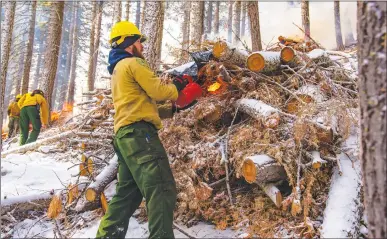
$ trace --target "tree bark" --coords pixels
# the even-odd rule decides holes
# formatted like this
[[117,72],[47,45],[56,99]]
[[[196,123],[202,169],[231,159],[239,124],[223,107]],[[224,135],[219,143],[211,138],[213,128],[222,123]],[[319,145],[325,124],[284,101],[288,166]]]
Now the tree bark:
[[140,24],[141,12],[141,1],[139,0],[137,1],[136,12],[136,16],[135,25],[139,28],[140,28]]
[[21,86],[23,74],[24,65],[25,53],[25,35],[22,36],[20,36],[20,45],[18,53],[19,58],[18,61],[17,77],[16,76],[13,80],[15,88],[15,96],[21,93]]
[[219,14],[220,2],[218,1],[216,1],[215,4],[214,19],[214,23],[213,27],[214,31],[215,34],[219,34],[219,25],[220,27],[219,20]]
[[261,37],[260,28],[259,13],[259,9],[258,2],[256,1],[252,1],[247,3],[247,5],[249,20],[251,28],[252,51],[261,51],[262,49]]
[[[73,50],[72,51],[71,68],[69,81],[67,93],[66,98],[66,106],[70,106],[71,107],[74,103],[75,84],[76,72],[77,57],[78,49],[78,37],[74,37],[72,40],[72,46]],[[74,30],[74,35],[76,36],[78,32],[78,21],[75,21]],[[78,12],[74,15],[77,15],[77,20],[79,17],[79,12]]]
[[192,45],[199,49],[201,45],[202,36],[204,32],[204,1],[198,1],[196,2],[191,2],[191,15],[190,36],[190,40]]
[[344,50],[345,48],[343,43],[341,27],[340,12],[340,5],[339,1],[334,1],[334,10],[335,26],[336,40],[337,46],[337,50]]
[[44,32],[41,28],[40,30],[39,41],[39,48],[38,57],[36,65],[36,68],[34,76],[34,81],[32,86],[31,89],[35,90],[38,86],[39,81],[40,77],[40,74],[43,57],[45,47],[44,47],[46,42],[45,37],[45,30]]
[[236,1],[234,2],[233,11],[234,9],[233,16],[233,24],[232,28],[233,34],[233,39],[232,43],[235,44],[236,44],[240,41],[240,36],[241,12],[241,1]]
[[207,15],[206,22],[206,31],[209,35],[212,31],[212,22],[213,16],[212,18],[213,10],[213,3],[212,1],[208,1]]
[[161,55],[162,35],[164,19],[164,14],[165,2],[161,1],[153,2],[145,2],[144,7],[145,5],[144,20],[141,29],[142,34],[146,35],[148,38],[147,44],[144,47],[144,55],[151,69],[157,70],[159,66]]
[[122,6],[121,1],[118,1],[114,2],[114,23],[119,22],[121,21],[122,15]]
[[344,33],[345,37],[344,38],[344,42],[345,46],[349,46],[355,44],[356,42],[353,33],[350,19],[347,14],[349,13],[346,13],[345,15],[343,25],[344,23]]
[[35,25],[36,14],[37,2],[32,0],[31,5],[31,18],[29,24],[29,32],[28,43],[26,48],[27,50],[26,57],[24,65],[24,68],[22,82],[22,86],[21,93],[24,94],[28,92],[29,80],[30,74],[30,70],[32,61],[33,45],[34,41]]
[[130,0],[128,0],[126,4],[125,16],[125,20],[128,21],[129,21],[130,13]]
[[230,0],[228,3],[229,4],[228,7],[228,19],[227,23],[228,35],[227,41],[230,42],[232,42],[232,35],[233,37],[232,28],[233,12],[233,1]]
[[[99,51],[100,38],[101,32],[101,28],[103,9],[103,1],[99,1],[97,4],[97,13],[96,26],[94,40],[94,45],[93,64],[93,68],[92,72],[93,82],[95,82],[96,74],[96,70],[98,61]],[[94,85],[93,88],[94,90]]]
[[310,33],[310,26],[309,9],[309,1],[305,0],[302,0],[301,2],[301,6],[302,12],[301,10],[302,18],[302,23],[305,34],[304,37],[305,41],[309,41]]
[[186,62],[189,58],[188,49],[189,51],[189,45],[190,26],[189,28],[190,20],[191,3],[190,1],[186,1],[183,3],[184,13],[184,18],[181,26],[182,38],[182,47],[180,63],[182,63]]
[[92,14],[91,29],[90,34],[89,53],[89,57],[88,76],[88,91],[93,91],[94,89],[94,76],[93,72],[94,64],[95,40],[94,39],[95,35],[95,31],[97,16],[97,2],[93,2],[92,10]]
[[246,23],[246,16],[247,6],[247,2],[242,2],[242,6],[241,21],[241,31],[240,35],[243,37],[245,35]]
[[386,171],[387,167],[386,144],[386,94],[385,89],[387,88],[386,77],[386,34],[387,2],[358,2],[358,38],[359,46],[358,50],[359,66],[359,82],[360,104],[361,128],[361,160],[363,175],[365,208],[368,222],[369,238],[387,238],[387,182]]
[[58,56],[60,45],[60,41],[62,32],[62,28],[64,7],[64,2],[52,2],[50,8],[51,8],[49,21],[50,27],[48,30],[48,37],[44,60],[44,65],[42,78],[39,84],[39,88],[44,92],[49,107],[51,107],[52,101],[52,96],[58,60]]

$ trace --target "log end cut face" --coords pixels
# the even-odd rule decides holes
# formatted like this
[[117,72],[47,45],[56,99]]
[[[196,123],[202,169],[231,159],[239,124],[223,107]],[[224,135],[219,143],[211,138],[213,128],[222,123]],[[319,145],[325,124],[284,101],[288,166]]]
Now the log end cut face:
[[260,72],[265,66],[265,60],[263,56],[260,53],[256,52],[257,53],[252,53],[247,59],[247,60],[246,64],[248,69],[255,72]]
[[253,184],[256,180],[257,173],[256,166],[252,160],[250,159],[246,159],[243,164],[242,170],[242,174],[246,181],[251,184],[252,182]]
[[220,59],[226,50],[227,48],[227,43],[223,41],[219,41],[214,44],[213,53],[214,57],[219,59],[219,57]]
[[293,60],[295,56],[295,51],[290,47],[286,47],[281,50],[281,59],[285,62],[289,62]]
[[90,188],[88,188],[85,193],[85,199],[86,197],[87,201],[92,202],[96,199],[97,195],[95,191],[96,190],[94,190]]

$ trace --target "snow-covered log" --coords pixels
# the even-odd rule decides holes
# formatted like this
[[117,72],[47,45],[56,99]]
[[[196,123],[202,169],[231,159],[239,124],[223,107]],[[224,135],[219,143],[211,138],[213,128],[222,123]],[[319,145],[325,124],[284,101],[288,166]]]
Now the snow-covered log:
[[320,232],[321,238],[345,238],[350,237],[355,238],[359,236],[357,233],[360,226],[361,206],[360,198],[361,194],[361,170],[359,161],[353,162],[343,152],[339,155],[343,173],[341,177],[339,167],[335,167],[331,182],[330,189],[326,206],[324,213],[324,220]]
[[225,41],[219,41],[217,42],[216,42],[213,49],[213,53],[214,57],[218,59],[219,61],[226,62],[240,66],[245,66],[248,55],[248,54],[245,50],[241,50],[234,47],[229,43]]
[[[319,103],[323,102],[326,98],[326,97],[321,90],[319,85],[307,84],[302,86],[296,91],[294,93],[297,97],[306,103]],[[301,105],[299,101],[295,97],[291,99],[290,99],[288,103],[287,104],[287,111],[290,113],[297,113],[303,105]]]
[[55,135],[54,136],[38,140],[35,142],[31,143],[2,152],[1,156],[4,157],[5,157],[10,154],[22,153],[26,153],[25,152],[37,149],[40,146],[45,145],[57,142],[61,140],[66,139],[75,135],[76,134],[72,131],[69,131]]
[[260,119],[268,117],[275,113],[279,112],[279,110],[259,100],[252,99],[248,99],[244,98],[246,99],[241,99],[236,102],[236,105],[241,111],[246,113],[252,117],[256,119]]
[[109,166],[108,164],[97,177],[96,177],[94,182],[90,184],[86,190],[85,195],[86,200],[90,202],[95,201],[103,191],[107,185],[115,179],[118,171],[118,158],[116,154],[109,162]]
[[76,135],[80,137],[84,137],[97,138],[113,138],[114,136],[113,134],[109,134],[96,132],[77,132]]
[[5,214],[10,211],[15,210],[14,213],[15,215],[21,213],[29,214],[28,213],[28,211],[33,210],[45,210],[47,209],[49,204],[52,197],[52,193],[48,192],[47,193],[30,195],[18,196],[12,197],[8,197],[5,199],[1,199],[1,215]]
[[247,57],[246,64],[247,68],[252,71],[256,72],[260,72],[266,74],[274,74],[280,72],[282,64],[286,64],[292,62],[295,57],[295,51],[290,47],[285,47],[279,52],[266,52],[262,51],[254,52]]
[[283,167],[273,159],[267,155],[254,155],[246,158],[244,161],[242,168],[242,174],[245,179],[248,183],[267,184],[272,182],[276,182],[282,180],[287,179],[286,173]]

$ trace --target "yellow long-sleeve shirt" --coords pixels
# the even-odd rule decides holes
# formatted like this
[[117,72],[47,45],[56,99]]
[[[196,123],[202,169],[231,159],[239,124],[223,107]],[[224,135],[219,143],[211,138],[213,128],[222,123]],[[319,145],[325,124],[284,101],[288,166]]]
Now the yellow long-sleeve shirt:
[[118,62],[114,69],[111,79],[111,84],[114,108],[115,108],[114,127],[114,131],[117,132],[120,127],[139,121],[143,120],[154,124],[156,128],[160,129],[162,125],[157,106],[155,101],[160,101],[171,100],[175,101],[178,97],[178,92],[174,84],[163,84],[160,80],[149,67],[145,60],[139,58],[133,57],[131,58],[126,58]]
[[17,102],[13,101],[13,103],[12,101],[8,107],[8,113],[9,117],[19,117],[20,113],[20,109]]
[[18,105],[20,109],[20,110],[24,107],[29,106],[40,105],[40,114],[41,120],[43,124],[48,124],[49,110],[48,105],[45,99],[42,95],[38,94],[34,94],[34,96],[31,95],[31,93],[27,93],[22,96],[22,98],[18,101]]

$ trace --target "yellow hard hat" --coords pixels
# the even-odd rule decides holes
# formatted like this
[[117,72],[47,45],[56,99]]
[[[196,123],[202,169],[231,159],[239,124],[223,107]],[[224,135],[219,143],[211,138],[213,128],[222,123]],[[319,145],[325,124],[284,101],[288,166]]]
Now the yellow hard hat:
[[16,99],[21,99],[22,97],[21,93],[20,95],[19,93],[16,97]]
[[140,37],[142,43],[146,40],[146,36],[142,35],[138,28],[137,29],[136,25],[128,21],[121,21],[116,23],[113,27],[111,32],[110,35],[109,43],[112,45],[113,41],[118,45],[122,43],[124,41],[125,37],[136,36],[136,35]]

